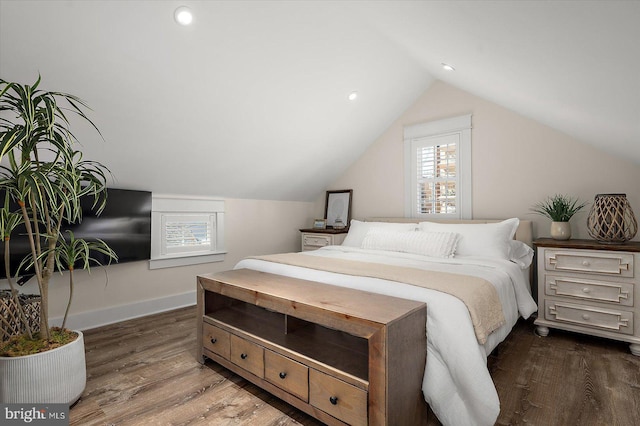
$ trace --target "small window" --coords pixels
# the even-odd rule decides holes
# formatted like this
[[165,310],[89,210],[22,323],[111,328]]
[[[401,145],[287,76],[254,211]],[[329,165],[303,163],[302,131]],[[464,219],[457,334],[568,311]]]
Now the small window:
[[152,257],[150,265],[150,269],[222,261],[226,252],[224,248],[224,201],[196,198],[158,196],[154,195],[152,213]]
[[406,176],[405,201],[405,216],[410,217],[471,218],[471,170],[470,141],[471,115],[405,127],[405,172]]

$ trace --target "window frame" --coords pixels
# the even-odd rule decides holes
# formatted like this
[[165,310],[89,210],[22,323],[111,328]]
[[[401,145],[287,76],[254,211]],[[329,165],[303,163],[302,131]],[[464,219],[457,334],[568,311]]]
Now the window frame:
[[[152,239],[150,269],[155,269],[223,261],[226,253],[224,242],[224,200],[196,197],[160,195],[154,194],[152,200]],[[209,249],[198,247],[193,250],[183,249],[175,250],[167,249],[164,226],[167,218],[171,218],[175,221],[183,218],[186,223],[197,217],[204,218],[208,221],[211,230]]]
[[[405,217],[431,219],[472,219],[472,181],[471,158],[471,122],[472,114],[460,116],[434,121],[407,126],[404,129],[404,156],[405,178]],[[428,214],[418,213],[417,196],[417,163],[413,161],[415,151],[420,147],[438,145],[433,141],[440,137],[453,136],[457,136],[456,174],[457,178],[456,197],[456,213],[432,213]]]

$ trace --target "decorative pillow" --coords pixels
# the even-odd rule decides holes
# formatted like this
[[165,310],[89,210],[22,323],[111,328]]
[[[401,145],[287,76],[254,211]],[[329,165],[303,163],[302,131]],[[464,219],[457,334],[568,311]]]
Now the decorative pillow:
[[510,256],[510,247],[509,243],[513,238],[519,223],[519,219],[513,218],[501,222],[481,224],[473,224],[463,223],[459,224],[427,222],[422,222],[418,225],[421,231],[434,232],[453,232],[460,235],[456,251],[456,256],[478,256],[499,258],[509,260]]
[[410,253],[434,257],[442,257],[447,258],[453,256],[455,251],[458,238],[457,234],[449,232],[428,232],[406,231],[391,231],[380,228],[372,228],[367,233],[362,244],[362,248],[367,249],[383,250]]
[[376,222],[364,222],[356,220],[351,220],[348,233],[341,245],[360,248],[364,239],[369,229],[376,228],[380,228],[385,230],[400,231],[412,231],[417,229],[418,225],[417,223],[398,223]]
[[509,243],[510,252],[509,250],[509,260],[510,260],[520,266],[521,269],[526,269],[531,265],[534,255],[534,250],[528,245],[521,241],[515,240],[511,240]]

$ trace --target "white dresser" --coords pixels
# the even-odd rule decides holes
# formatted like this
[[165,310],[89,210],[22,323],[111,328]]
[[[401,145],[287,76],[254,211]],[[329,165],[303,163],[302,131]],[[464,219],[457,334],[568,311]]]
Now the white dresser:
[[316,250],[322,247],[330,245],[341,245],[347,234],[347,229],[336,230],[332,229],[300,229],[301,233],[301,247],[302,251],[307,251]]
[[618,340],[630,343],[630,350],[635,356],[640,356],[640,283],[640,244],[635,242],[622,244],[604,244],[591,240],[572,240],[562,241],[550,239],[539,239],[534,241],[537,259],[538,317],[535,321],[539,335],[548,336],[550,327]]

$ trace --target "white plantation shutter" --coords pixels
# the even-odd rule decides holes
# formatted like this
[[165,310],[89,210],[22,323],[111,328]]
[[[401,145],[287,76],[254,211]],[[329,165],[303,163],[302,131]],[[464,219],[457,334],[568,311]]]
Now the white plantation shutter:
[[449,135],[444,137],[424,138],[414,141],[416,168],[416,180],[417,184],[415,188],[417,214],[457,214],[456,189],[459,185],[457,170],[457,163],[459,140],[458,135]]
[[191,253],[215,251],[215,240],[211,239],[215,232],[215,215],[173,215],[167,214],[162,216],[162,239],[164,240],[163,249],[163,254],[182,253]]
[[471,218],[471,179],[470,134],[471,116],[460,117],[405,127],[405,172],[406,176],[405,201],[405,216],[410,217],[427,217],[431,216],[457,218]]
[[222,261],[226,252],[224,244],[224,201],[205,198],[196,198],[172,196],[153,195],[152,221],[152,245],[150,269]]

